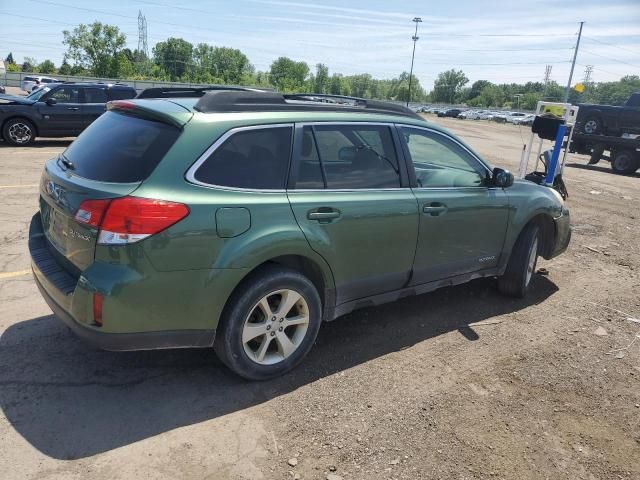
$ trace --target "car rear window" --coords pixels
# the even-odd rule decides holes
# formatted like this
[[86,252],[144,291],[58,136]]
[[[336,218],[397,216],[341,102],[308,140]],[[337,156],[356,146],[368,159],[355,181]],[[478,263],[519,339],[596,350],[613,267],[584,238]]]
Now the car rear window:
[[166,124],[115,112],[106,112],[94,122],[63,152],[63,157],[73,164],[73,172],[77,175],[91,180],[120,183],[140,182],[148,177],[176,140],[180,133],[178,129]]

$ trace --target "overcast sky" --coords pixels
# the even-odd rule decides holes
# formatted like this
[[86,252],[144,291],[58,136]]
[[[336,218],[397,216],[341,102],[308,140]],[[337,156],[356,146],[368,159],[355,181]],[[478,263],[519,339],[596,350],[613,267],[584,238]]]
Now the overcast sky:
[[615,80],[626,74],[640,75],[640,0],[541,0],[519,1],[507,0],[485,1],[463,0],[448,1],[316,0],[310,3],[299,0],[239,0],[229,1],[193,0],[186,2],[163,0],[112,0],[108,2],[29,0],[0,0],[0,55],[5,56],[11,51],[18,62],[28,55],[40,61],[49,58],[59,66],[65,49],[61,42],[63,29],[72,29],[76,24],[97,21],[118,25],[127,36],[128,45],[132,50],[138,46],[137,15],[140,9],[147,18],[150,52],[155,43],[171,36],[181,37],[193,43],[203,42],[242,49],[258,70],[267,70],[274,59],[282,55],[305,61],[311,66],[319,62],[327,64],[331,72],[350,74],[367,72],[378,78],[391,78],[410,68],[414,16],[421,17],[414,72],[426,88],[430,89],[438,72],[451,68],[462,69],[472,81],[483,79],[500,82],[542,81],[546,64],[553,65],[551,79],[566,84],[579,21],[585,21],[574,80],[582,80],[586,64],[594,66],[592,79],[596,81]]

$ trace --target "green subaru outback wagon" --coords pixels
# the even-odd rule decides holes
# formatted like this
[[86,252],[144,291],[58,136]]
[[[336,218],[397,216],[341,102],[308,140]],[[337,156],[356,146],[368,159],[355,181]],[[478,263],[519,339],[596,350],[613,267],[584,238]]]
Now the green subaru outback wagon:
[[82,338],[108,351],[186,347],[212,347],[231,370],[248,379],[268,379],[292,369],[310,351],[322,322],[333,320],[357,308],[377,305],[482,277],[497,277],[499,290],[511,296],[525,296],[539,255],[549,259],[565,251],[570,239],[569,214],[556,190],[513,178],[506,170],[494,169],[460,139],[398,105],[352,98],[328,98],[318,95],[291,95],[249,90],[202,90],[187,92],[160,91],[157,98],[117,101],[61,154],[46,163],[41,179],[39,212],[32,219],[29,236],[33,272],[40,291],[56,315]]

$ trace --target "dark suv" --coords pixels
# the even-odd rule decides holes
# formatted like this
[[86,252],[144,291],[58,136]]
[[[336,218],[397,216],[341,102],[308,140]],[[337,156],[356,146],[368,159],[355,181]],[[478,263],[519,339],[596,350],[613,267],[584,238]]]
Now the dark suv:
[[26,97],[4,95],[0,96],[0,121],[2,136],[5,141],[15,146],[25,146],[34,141],[36,137],[66,137],[77,136],[106,110],[106,103],[112,100],[130,99],[136,96],[136,90],[130,86],[119,84],[89,83],[58,83],[46,85]]

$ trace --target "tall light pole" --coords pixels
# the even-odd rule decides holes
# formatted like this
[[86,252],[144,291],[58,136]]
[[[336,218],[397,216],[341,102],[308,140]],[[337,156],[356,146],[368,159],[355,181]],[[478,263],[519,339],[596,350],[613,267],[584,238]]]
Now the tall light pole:
[[569,78],[565,92],[564,96],[563,103],[567,103],[573,75],[574,70],[579,46],[584,22],[580,22],[580,26],[577,40],[574,52],[570,73]]
[[514,98],[516,98],[517,104],[517,110],[519,113],[520,109],[520,98],[524,95],[522,94],[513,94]]
[[419,38],[417,35],[418,28],[418,24],[422,22],[422,19],[419,17],[414,17],[412,21],[415,22],[415,32],[412,38],[413,42],[413,49],[412,56],[410,73],[409,82],[409,86],[408,97],[406,105],[408,107],[411,99],[411,95],[412,77],[414,62],[415,55],[416,43]]

